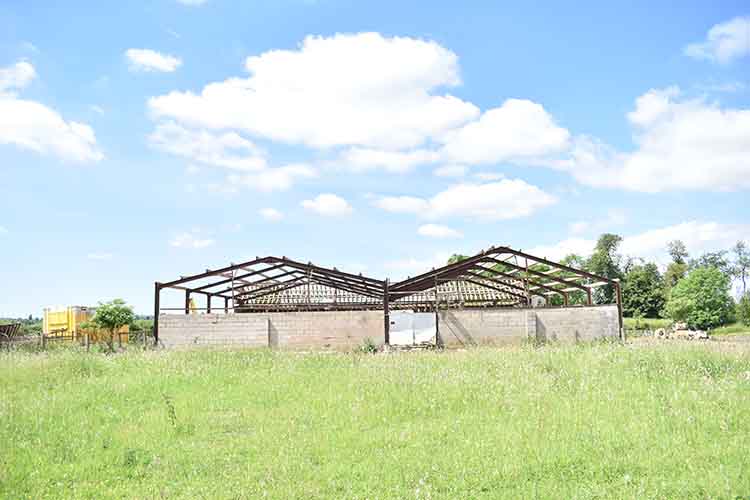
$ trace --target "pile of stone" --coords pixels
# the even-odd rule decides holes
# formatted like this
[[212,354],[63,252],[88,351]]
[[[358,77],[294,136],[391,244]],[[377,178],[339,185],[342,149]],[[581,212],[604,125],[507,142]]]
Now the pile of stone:
[[666,329],[664,328],[657,329],[654,333],[655,338],[672,339],[697,340],[708,340],[709,338],[708,332],[701,330],[691,330],[685,322],[676,322],[671,327]]

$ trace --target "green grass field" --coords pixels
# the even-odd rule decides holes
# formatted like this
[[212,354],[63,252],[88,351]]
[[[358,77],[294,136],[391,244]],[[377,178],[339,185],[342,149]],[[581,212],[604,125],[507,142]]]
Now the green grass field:
[[0,354],[0,497],[7,498],[576,498],[744,498],[750,495],[750,357],[746,351],[675,342],[652,345],[547,346],[381,355],[279,353],[267,351],[132,352],[111,356],[68,351]]

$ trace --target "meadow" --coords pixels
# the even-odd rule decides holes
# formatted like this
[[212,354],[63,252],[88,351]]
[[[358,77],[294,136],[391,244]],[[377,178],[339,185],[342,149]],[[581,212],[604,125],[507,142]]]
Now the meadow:
[[176,352],[134,350],[110,356],[64,349],[40,353],[0,352],[0,498],[14,498],[628,498],[744,498],[750,495],[750,356],[746,349],[714,348],[702,343],[667,342],[655,344],[597,344],[573,346],[529,346],[461,351],[382,354],[316,354],[239,350]]

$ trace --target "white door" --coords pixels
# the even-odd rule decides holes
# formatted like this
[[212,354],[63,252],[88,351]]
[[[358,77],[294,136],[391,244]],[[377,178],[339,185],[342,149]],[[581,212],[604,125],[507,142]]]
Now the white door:
[[435,344],[436,330],[435,313],[417,313],[409,310],[403,311],[390,311],[390,328],[389,332],[391,345],[406,345]]

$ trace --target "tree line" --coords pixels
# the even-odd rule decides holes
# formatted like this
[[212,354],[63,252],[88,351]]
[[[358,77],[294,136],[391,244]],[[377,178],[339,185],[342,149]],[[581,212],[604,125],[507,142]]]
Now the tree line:
[[[670,241],[666,247],[671,260],[662,273],[657,263],[640,258],[626,257],[618,252],[623,237],[606,232],[600,236],[591,255],[587,257],[575,254],[566,255],[559,263],[622,282],[623,312],[625,317],[648,318],[666,318],[687,323],[692,328],[709,329],[735,321],[750,325],[750,295],[746,286],[750,280],[750,250],[745,242],[739,240],[731,249],[704,253],[694,258],[690,256],[684,243],[679,240]],[[616,292],[613,285],[606,285],[594,290],[593,301],[601,304],[614,302]],[[585,304],[588,297],[582,292],[570,292],[569,304]],[[731,292],[733,282],[739,283],[740,297],[736,301]],[[465,255],[455,254],[449,259],[448,264],[465,259]],[[560,305],[563,299],[554,295],[551,300],[552,305]],[[536,264],[533,269],[543,271],[546,266]]]

